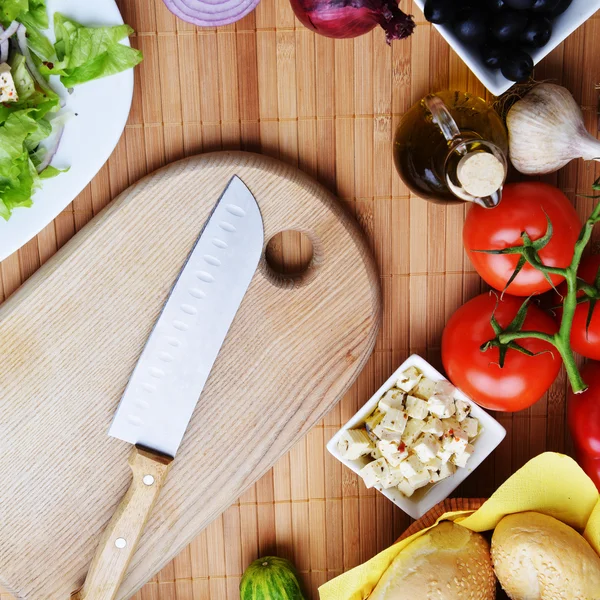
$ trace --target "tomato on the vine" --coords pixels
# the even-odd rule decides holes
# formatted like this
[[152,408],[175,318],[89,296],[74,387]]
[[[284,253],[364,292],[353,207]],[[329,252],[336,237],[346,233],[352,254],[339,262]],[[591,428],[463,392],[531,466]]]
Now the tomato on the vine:
[[[524,182],[505,185],[501,203],[495,209],[487,209],[474,204],[468,212],[463,231],[463,243],[470,259],[480,276],[493,288],[503,291],[516,268],[520,255],[511,254],[495,255],[478,252],[475,250],[497,250],[523,245],[521,234],[526,231],[532,241],[542,238],[547,230],[547,216],[552,223],[553,233],[551,240],[539,253],[540,260],[548,266],[567,267],[572,262],[574,248],[582,226],[576,211],[565,195],[555,187],[539,182]],[[509,294],[523,296],[543,293],[552,288],[544,274],[529,264],[525,264],[520,272],[507,288]],[[551,275],[554,285],[558,285],[563,279],[557,275]]]
[[[557,377],[562,363],[559,353],[547,341],[530,338],[519,340],[517,344],[537,355],[528,356],[514,349],[507,349],[504,367],[499,366],[499,350],[495,347],[482,352],[481,345],[495,337],[490,321],[493,313],[503,329],[513,321],[524,299],[506,295],[499,301],[495,294],[486,293],[476,297],[459,308],[451,317],[445,327],[442,338],[442,360],[446,373],[452,382],[481,406],[498,411],[517,411],[529,407],[542,397]],[[537,331],[550,334],[556,333],[558,327],[552,317],[534,305],[529,305],[522,330]]]
[[[588,358],[600,361],[600,301],[598,301],[593,311],[589,327],[586,326],[590,305],[589,301],[577,305],[574,316],[571,332],[571,346],[574,351]],[[593,284],[600,265],[600,255],[585,257],[581,262],[576,276],[589,284]],[[568,292],[564,282],[558,289],[562,297]],[[562,310],[558,309],[557,316],[559,323],[562,316]],[[552,295],[557,302],[561,302],[561,297],[557,294]],[[584,294],[580,292],[580,297]]]
[[581,466],[600,489],[600,363],[591,362],[583,367],[581,374],[588,387],[586,391],[580,394],[569,393],[568,406],[568,418],[571,434],[576,450],[578,460]]

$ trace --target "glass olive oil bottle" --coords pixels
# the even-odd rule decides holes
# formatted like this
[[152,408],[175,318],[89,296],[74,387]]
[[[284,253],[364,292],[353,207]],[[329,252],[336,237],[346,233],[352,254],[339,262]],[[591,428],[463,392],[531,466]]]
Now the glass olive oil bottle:
[[411,108],[403,117],[395,134],[394,147],[395,165],[402,179],[412,192],[425,199],[440,203],[454,203],[468,200],[489,208],[499,203],[507,173],[507,161],[508,145],[506,129],[501,119],[491,105],[477,96],[457,91],[443,91],[425,97]]

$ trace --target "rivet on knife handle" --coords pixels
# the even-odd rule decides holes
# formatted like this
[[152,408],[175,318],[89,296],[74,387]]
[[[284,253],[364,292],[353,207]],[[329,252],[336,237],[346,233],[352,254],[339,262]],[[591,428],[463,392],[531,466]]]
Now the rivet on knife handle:
[[166,479],[172,459],[135,446],[128,460],[134,476],[130,487],[103,534],[84,584],[80,590],[72,594],[71,600],[114,600],[137,546],[146,524]]

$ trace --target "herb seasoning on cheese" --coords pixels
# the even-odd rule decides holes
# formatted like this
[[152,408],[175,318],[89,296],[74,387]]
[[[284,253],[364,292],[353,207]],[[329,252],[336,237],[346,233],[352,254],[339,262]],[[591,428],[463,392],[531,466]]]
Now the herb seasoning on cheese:
[[364,427],[345,431],[339,441],[338,448],[343,457],[350,460],[357,460],[365,456],[371,460],[359,471],[367,487],[396,488],[409,498],[416,490],[451,476],[458,467],[464,468],[474,451],[473,442],[481,430],[478,420],[470,416],[470,405],[454,397],[456,389],[447,381],[435,382],[424,377],[418,369],[411,367],[400,376],[395,386],[382,396],[375,411],[365,420]]

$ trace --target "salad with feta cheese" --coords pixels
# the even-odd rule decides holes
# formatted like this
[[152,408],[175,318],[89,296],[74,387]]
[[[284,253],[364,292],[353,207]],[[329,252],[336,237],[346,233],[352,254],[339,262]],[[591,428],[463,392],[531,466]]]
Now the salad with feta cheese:
[[[70,116],[61,97],[61,92],[95,79],[118,73],[135,66],[142,60],[142,52],[119,43],[134,31],[127,25],[104,27],[87,27],[59,13],[54,14],[54,44],[45,33],[50,25],[45,0],[1,0],[0,5],[0,216],[8,221],[15,207],[31,207],[33,194],[43,180],[59,175],[61,171],[50,164],[60,144],[65,122]],[[51,74],[61,78],[51,80]]]
[[447,381],[434,381],[425,377],[416,367],[410,367],[399,378],[396,385],[382,396],[375,411],[365,419],[364,427],[344,431],[338,443],[338,450],[344,459],[357,460],[366,457],[372,459],[361,469],[360,474],[368,488],[375,487],[386,489],[395,487],[408,498],[417,490],[435,483],[454,474],[457,468],[464,468],[474,451],[473,443],[482,430],[479,421],[471,415],[471,405],[455,397],[456,388]]

